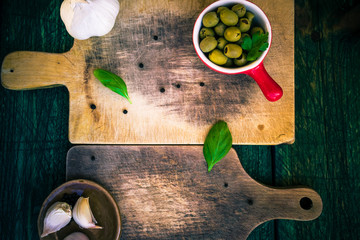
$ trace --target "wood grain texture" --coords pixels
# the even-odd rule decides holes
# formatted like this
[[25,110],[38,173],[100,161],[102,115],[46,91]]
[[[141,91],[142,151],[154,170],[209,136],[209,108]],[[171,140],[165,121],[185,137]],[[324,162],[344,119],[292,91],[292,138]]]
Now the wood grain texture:
[[[67,180],[82,178],[89,179],[99,183],[107,189],[118,203],[122,220],[122,239],[246,239],[250,232],[259,224],[272,219],[279,218],[302,220],[311,220],[319,216],[322,210],[322,202],[318,194],[312,190],[307,188],[279,189],[267,187],[255,181],[244,171],[233,148],[227,156],[208,173],[206,163],[203,158],[202,146],[78,146],[70,149],[67,158]],[[309,198],[313,203],[309,210],[299,203],[305,198]]]
[[[36,221],[43,201],[51,191],[65,181],[66,155],[71,145],[68,140],[68,124],[69,94],[65,87],[42,90],[22,91],[12,91],[0,87],[0,199],[0,239],[5,240],[19,239],[38,240]],[[60,1],[37,0],[32,2],[20,0],[5,0],[0,2],[0,59],[4,58],[7,53],[19,50],[59,52],[67,51],[73,46],[73,41],[67,34],[65,28],[61,28],[61,21],[59,15]]]
[[[234,146],[242,164],[251,177],[269,185],[287,186],[301,184],[314,188],[321,195],[324,205],[323,212],[318,219],[309,222],[278,220],[267,222],[259,226],[250,234],[249,239],[255,240],[266,239],[291,240],[316,239],[325,240],[332,239],[347,240],[360,239],[358,205],[360,199],[359,190],[359,116],[359,94],[358,67],[360,63],[359,53],[358,8],[357,1],[348,0],[340,1],[331,0],[325,1],[295,0],[297,17],[295,25],[296,52],[295,56],[296,76],[296,141],[294,145],[276,147],[264,146]],[[38,238],[36,221],[42,202],[51,191],[65,181],[65,160],[67,152],[71,146],[68,141],[69,95],[65,87],[26,91],[12,91],[0,87],[0,186],[1,190],[0,199],[0,240],[25,239],[32,240]],[[59,15],[60,0],[38,0],[34,1],[14,0],[2,0],[0,4],[0,56],[2,60],[8,53],[19,50],[59,53],[68,51],[73,46],[73,40],[67,33]]]
[[[257,181],[269,186],[273,186],[274,184],[272,176],[272,170],[273,168],[271,159],[271,146],[248,146],[234,145],[233,147],[237,154],[241,164],[250,177]],[[250,234],[246,240],[260,240],[264,239],[269,240],[275,240],[275,234],[277,230],[275,223],[276,220],[266,222],[256,227]]]
[[[0,199],[1,203],[0,212],[0,240],[25,239],[32,240],[39,239],[36,222],[42,203],[49,193],[65,181],[66,159],[66,154],[70,147],[68,139],[69,95],[65,87],[26,91],[11,91],[0,86],[0,164],[1,190]],[[21,0],[5,0],[0,2],[0,26],[1,30],[0,39],[1,43],[0,58],[3,59],[8,53],[19,50],[50,52],[66,52],[73,46],[73,40],[67,33],[58,13],[61,1],[55,0],[37,0],[32,2]],[[253,177],[271,185],[271,159],[268,146],[237,146],[237,151],[240,155],[245,168]],[[250,234],[249,239],[271,239],[275,228],[272,220],[259,226]]]
[[[253,1],[261,8],[265,10],[273,28],[273,42],[265,63],[268,72],[283,87],[284,95],[280,101],[273,103],[267,101],[253,80],[245,75],[226,75],[214,72],[206,67],[197,56],[192,46],[192,33],[193,25],[198,15],[211,1],[137,1],[125,0],[120,2],[120,12],[114,29],[105,37],[96,37],[83,41],[77,41],[69,52],[57,55],[32,52],[15,52],[6,57],[2,67],[2,84],[9,89],[28,89],[64,85],[69,89],[70,99],[69,138],[72,143],[181,144],[202,144],[210,127],[218,120],[224,120],[228,123],[233,136],[234,144],[271,144],[290,143],[294,141],[294,31],[292,27],[294,23],[294,2],[286,0],[266,1],[261,0]],[[102,68],[120,75],[128,85],[129,94],[133,104],[129,104],[125,99],[101,85],[92,73],[95,68]]]
[[280,220],[278,226],[278,239],[360,239],[360,218],[359,214],[360,188],[359,170],[360,166],[360,140],[359,135],[360,123],[359,119],[360,105],[359,97],[360,89],[359,79],[360,71],[359,64],[360,42],[360,1],[302,1],[296,2],[296,61],[296,124],[297,140],[293,146],[276,146],[275,163],[275,185],[287,186],[295,184],[303,184],[312,186],[323,197],[324,210],[321,216],[314,221],[305,223],[297,223]]

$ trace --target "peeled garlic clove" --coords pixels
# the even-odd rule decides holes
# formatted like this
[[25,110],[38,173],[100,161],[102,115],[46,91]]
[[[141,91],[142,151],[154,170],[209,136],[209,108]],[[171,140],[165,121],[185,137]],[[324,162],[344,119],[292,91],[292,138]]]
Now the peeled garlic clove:
[[65,25],[66,29],[70,35],[76,39],[83,40],[87,39],[93,36],[102,36],[110,32],[114,25],[118,14],[120,9],[118,0],[64,0],[61,6],[60,10],[60,14],[61,18]]
[[45,215],[44,221],[43,232],[40,237],[44,237],[50,234],[58,231],[62,228],[64,227],[70,222],[72,214],[71,210],[71,206],[67,203],[63,202],[57,202],[50,206]]
[[95,225],[97,222],[95,218],[94,217],[89,204],[89,198],[80,197],[77,201],[74,207],[73,212],[73,217],[75,222],[81,227],[87,229],[91,228],[92,229],[102,229],[101,225],[100,227]]
[[75,232],[69,235],[65,238],[62,240],[89,240],[89,238],[83,233],[79,232]]

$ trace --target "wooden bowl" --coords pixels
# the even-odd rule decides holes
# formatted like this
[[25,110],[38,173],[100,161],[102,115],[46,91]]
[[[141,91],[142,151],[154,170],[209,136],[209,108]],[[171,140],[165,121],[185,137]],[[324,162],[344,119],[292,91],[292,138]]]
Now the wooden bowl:
[[40,237],[43,230],[44,218],[47,210],[52,204],[58,201],[64,201],[64,196],[76,193],[80,196],[89,197],[90,206],[98,225],[103,227],[103,229],[81,229],[72,218],[69,224],[57,232],[48,235],[41,240],[62,239],[74,232],[82,232],[88,236],[90,240],[116,240],[120,239],[121,231],[121,222],[119,209],[117,204],[111,195],[101,186],[91,181],[82,179],[68,181],[51,192],[42,205],[38,218],[38,232]]

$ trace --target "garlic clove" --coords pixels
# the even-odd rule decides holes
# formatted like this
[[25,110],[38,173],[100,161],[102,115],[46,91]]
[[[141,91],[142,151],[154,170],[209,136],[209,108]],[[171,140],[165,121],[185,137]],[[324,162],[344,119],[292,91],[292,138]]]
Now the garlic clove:
[[41,238],[58,231],[64,227],[70,222],[72,214],[71,207],[68,203],[62,202],[57,202],[50,206],[45,215],[43,227],[43,233],[41,234]]
[[71,234],[64,238],[64,240],[89,240],[89,238],[83,233],[79,232],[75,232]]
[[76,223],[81,227],[87,229],[102,229],[102,227],[96,225],[97,222],[91,210],[89,202],[89,198],[80,197],[77,201],[74,207],[73,212],[73,218]]

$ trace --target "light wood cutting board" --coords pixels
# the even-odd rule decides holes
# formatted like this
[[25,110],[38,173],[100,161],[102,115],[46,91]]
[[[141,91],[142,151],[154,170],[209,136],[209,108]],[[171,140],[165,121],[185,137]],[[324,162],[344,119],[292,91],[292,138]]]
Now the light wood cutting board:
[[[273,31],[273,43],[264,63],[269,73],[283,89],[284,93],[282,99],[274,103],[267,101],[254,81],[246,75],[226,75],[214,72],[206,67],[197,56],[192,45],[192,32],[195,21],[200,12],[213,1],[186,0],[182,1],[154,0],[121,0],[119,13],[115,27],[108,35],[81,41],[76,40],[72,49],[68,52],[60,54],[33,52],[13,52],[4,59],[1,76],[3,87],[17,90],[43,88],[65,85],[69,91],[70,105],[69,138],[72,143],[107,144],[202,144],[211,126],[220,119],[227,122],[232,133],[234,144],[269,144],[292,143],[294,138],[294,2],[290,0],[257,0],[253,2],[265,11],[272,25]],[[130,97],[134,104],[129,104],[124,98],[101,85],[92,73],[95,68],[106,69],[122,77],[127,84]]]
[[67,158],[66,176],[67,180],[80,179],[87,179],[97,182],[110,192],[119,206],[122,224],[122,239],[241,239],[245,239],[256,226],[266,221],[279,218],[305,221],[315,219],[322,213],[322,202],[320,196],[314,191],[308,188],[274,188],[265,186],[255,181],[246,173],[241,165],[234,149],[208,173],[201,146],[77,146],[69,150]]

